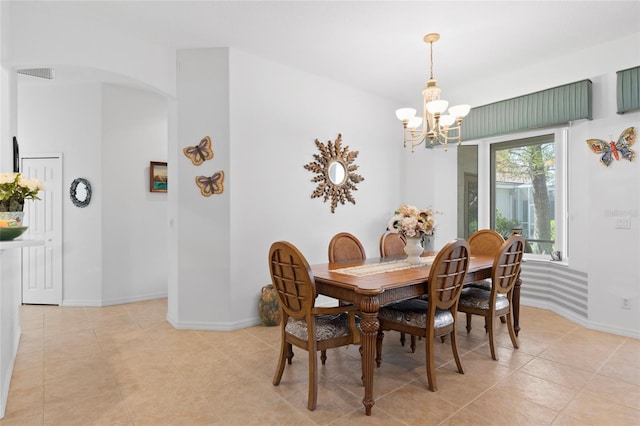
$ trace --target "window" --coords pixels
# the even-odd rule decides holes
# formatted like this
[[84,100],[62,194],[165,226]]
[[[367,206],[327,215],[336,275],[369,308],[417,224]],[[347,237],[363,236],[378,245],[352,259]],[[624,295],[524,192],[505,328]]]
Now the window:
[[565,163],[566,130],[550,131],[503,137],[458,147],[459,234],[467,238],[475,229],[489,228],[494,229],[507,238],[514,232],[521,232],[527,242],[528,257],[540,257],[548,259],[553,251],[561,251],[567,257],[565,220],[566,216]]

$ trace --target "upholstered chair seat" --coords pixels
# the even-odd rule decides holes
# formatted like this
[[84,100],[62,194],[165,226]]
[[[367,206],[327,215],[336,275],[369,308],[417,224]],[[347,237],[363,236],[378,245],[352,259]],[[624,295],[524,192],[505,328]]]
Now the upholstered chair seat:
[[[467,287],[462,290],[459,306],[478,309],[489,310],[490,296],[491,291],[480,288]],[[503,294],[497,294],[495,302],[495,310],[501,310],[508,309],[509,305],[509,299]]]
[[[379,312],[378,317],[384,320],[413,327],[426,328],[427,324],[427,320],[428,302],[421,299],[412,299],[400,302],[381,308]],[[446,327],[454,323],[453,316],[450,311],[436,308],[434,324],[437,329]]]
[[474,288],[476,288],[485,290],[490,291],[491,287],[491,281],[490,279],[486,279],[484,280],[480,280],[469,284],[465,287]]
[[[337,315],[316,315],[316,340],[321,341],[350,335],[349,321],[349,317],[345,312]],[[286,326],[285,331],[290,334],[304,341],[308,341],[308,334],[307,321],[304,319],[296,319],[289,316]]]

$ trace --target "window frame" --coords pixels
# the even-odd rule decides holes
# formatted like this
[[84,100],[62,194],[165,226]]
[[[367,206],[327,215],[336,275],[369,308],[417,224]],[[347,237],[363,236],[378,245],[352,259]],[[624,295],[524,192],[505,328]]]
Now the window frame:
[[[491,225],[491,145],[552,134],[554,138],[555,164],[556,169],[555,222],[555,251],[560,251],[562,255],[562,261],[567,264],[569,258],[568,245],[568,182],[567,178],[568,166],[567,155],[568,127],[558,127],[498,136],[492,138],[480,139],[466,143],[464,145],[477,145],[478,155],[478,229],[488,229]],[[550,260],[550,256],[546,254],[537,254],[527,253],[524,257],[531,260]]]

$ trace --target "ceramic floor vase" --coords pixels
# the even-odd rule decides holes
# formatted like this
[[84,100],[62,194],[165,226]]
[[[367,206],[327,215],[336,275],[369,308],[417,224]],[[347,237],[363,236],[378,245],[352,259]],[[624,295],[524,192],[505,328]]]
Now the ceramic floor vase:
[[262,293],[258,305],[260,318],[264,326],[276,326],[280,324],[281,316],[279,304],[276,290],[271,283],[262,287]]

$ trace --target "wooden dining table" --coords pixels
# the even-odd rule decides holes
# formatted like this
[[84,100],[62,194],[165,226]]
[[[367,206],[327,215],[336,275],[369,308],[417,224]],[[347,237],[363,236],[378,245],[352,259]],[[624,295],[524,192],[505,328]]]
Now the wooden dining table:
[[[370,415],[374,404],[373,385],[376,339],[379,327],[377,316],[380,307],[399,301],[417,297],[428,293],[428,284],[431,262],[435,253],[429,253],[423,264],[407,266],[401,258],[371,258],[361,261],[330,263],[312,265],[311,269],[315,279],[317,293],[351,303],[359,307],[362,338],[362,370],[364,385],[364,394],[363,403],[366,415]],[[470,283],[491,277],[491,270],[494,258],[490,256],[472,256],[464,283]],[[520,281],[517,285],[517,298],[514,290],[513,302],[514,326],[518,323]]]

